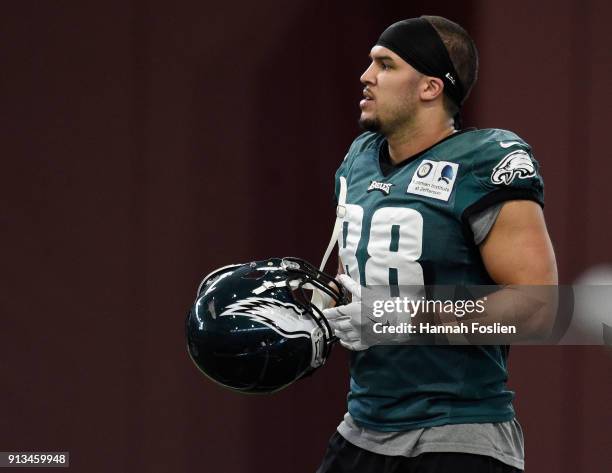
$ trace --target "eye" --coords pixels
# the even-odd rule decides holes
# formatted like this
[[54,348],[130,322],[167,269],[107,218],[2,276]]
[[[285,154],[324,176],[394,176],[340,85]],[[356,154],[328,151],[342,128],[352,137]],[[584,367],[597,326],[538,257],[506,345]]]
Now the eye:
[[391,66],[388,64],[384,62],[382,63],[381,64],[381,69],[383,70],[387,70],[391,69]]

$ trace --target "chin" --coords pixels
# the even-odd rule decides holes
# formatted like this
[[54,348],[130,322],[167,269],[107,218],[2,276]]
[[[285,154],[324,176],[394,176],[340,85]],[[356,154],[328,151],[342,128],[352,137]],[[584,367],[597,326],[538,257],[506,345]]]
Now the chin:
[[381,127],[380,121],[374,117],[366,117],[362,114],[358,122],[361,129],[365,131],[378,132],[380,131]]

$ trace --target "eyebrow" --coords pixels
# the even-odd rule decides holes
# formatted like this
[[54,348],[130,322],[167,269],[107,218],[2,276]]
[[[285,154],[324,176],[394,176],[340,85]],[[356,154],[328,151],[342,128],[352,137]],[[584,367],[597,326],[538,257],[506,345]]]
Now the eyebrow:
[[381,61],[386,60],[393,61],[393,58],[391,57],[386,55],[382,56],[372,56],[371,54],[367,55],[373,60],[377,60]]

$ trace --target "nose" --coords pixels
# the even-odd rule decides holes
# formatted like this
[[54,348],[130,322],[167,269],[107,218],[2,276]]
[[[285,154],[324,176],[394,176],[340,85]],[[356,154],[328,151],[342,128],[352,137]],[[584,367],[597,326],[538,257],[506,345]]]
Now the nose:
[[373,70],[374,68],[374,63],[372,62],[369,66],[364,72],[361,76],[360,79],[361,83],[365,85],[373,85],[375,82],[375,75]]

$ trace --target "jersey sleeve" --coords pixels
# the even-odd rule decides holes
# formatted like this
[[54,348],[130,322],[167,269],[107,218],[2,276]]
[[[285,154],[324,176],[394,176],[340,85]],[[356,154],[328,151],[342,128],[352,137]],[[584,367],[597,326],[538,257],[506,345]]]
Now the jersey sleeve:
[[500,131],[492,139],[488,140],[480,146],[477,153],[472,157],[471,168],[463,183],[459,198],[462,220],[467,223],[472,216],[494,205],[512,200],[531,200],[544,207],[544,186],[538,162],[533,157],[530,146],[513,133]]

